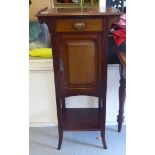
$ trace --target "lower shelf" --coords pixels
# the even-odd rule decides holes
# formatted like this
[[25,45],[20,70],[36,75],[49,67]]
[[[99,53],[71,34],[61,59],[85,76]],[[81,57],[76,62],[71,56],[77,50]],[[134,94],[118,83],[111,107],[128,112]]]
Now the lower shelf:
[[99,109],[97,108],[67,108],[67,110],[66,108],[64,112],[63,110],[63,129],[66,130],[70,131],[72,130],[83,131],[87,130],[85,131],[91,130],[89,131],[94,130],[100,130],[100,116]]

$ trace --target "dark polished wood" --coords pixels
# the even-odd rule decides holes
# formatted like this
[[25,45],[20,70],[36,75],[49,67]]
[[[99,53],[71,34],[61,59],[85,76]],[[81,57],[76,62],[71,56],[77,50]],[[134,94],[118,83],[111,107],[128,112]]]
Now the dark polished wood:
[[[86,32],[91,31],[102,31],[103,27],[101,26],[103,25],[102,22],[104,21],[99,18],[91,19],[86,19],[80,18],[78,19],[72,18],[68,19],[56,19],[56,31],[59,32],[76,32],[77,30],[75,28],[74,24],[79,23],[85,23],[83,24],[88,25],[84,27],[84,29]],[[63,26],[62,24],[63,22]]]
[[63,122],[65,122],[64,125],[64,130],[70,130],[68,131],[77,130],[81,131],[96,130],[100,130],[100,126],[99,117],[100,119],[99,113],[99,109],[97,108],[67,108],[65,112],[63,112]]
[[119,95],[119,113],[117,117],[118,127],[118,132],[121,132],[122,125],[124,121],[124,106],[126,95],[126,53],[123,53],[119,52],[118,55],[118,57],[120,61],[120,80]]
[[[59,136],[58,149],[62,148],[61,147],[63,136],[63,130],[100,130],[102,140],[103,148],[107,149],[105,138],[105,130],[106,108],[106,100],[107,78],[107,51],[108,33],[110,29],[110,25],[113,21],[117,21],[122,13],[118,13],[116,10],[108,9],[102,12],[97,8],[65,8],[54,8],[38,14],[38,20],[42,23],[46,23],[48,27],[51,34],[53,57],[53,61],[55,82],[56,96],[57,110],[58,124]],[[80,95],[94,96],[99,98],[99,107],[92,109],[87,108],[83,109],[79,108],[75,109],[65,107],[65,98],[71,96],[75,96]]]

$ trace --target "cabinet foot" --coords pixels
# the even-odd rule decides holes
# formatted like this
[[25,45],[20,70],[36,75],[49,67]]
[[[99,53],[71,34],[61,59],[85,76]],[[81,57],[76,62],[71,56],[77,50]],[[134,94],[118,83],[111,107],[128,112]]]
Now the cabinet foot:
[[123,114],[119,114],[117,117],[118,125],[118,132],[121,132],[123,121],[124,123],[124,118]]
[[63,136],[63,130],[61,129],[59,129],[59,139],[57,151],[58,150],[62,149],[61,148]]
[[107,149],[107,147],[105,139],[105,131],[101,131],[101,137],[104,150],[105,149]]

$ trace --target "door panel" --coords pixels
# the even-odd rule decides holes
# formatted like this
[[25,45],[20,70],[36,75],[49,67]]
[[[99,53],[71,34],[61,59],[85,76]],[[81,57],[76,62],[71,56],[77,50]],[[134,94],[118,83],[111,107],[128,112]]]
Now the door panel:
[[65,51],[67,55],[67,60],[69,73],[68,78],[68,83],[69,85],[76,84],[96,84],[97,82],[97,73],[96,75],[97,69],[97,56],[95,52],[95,45],[93,41],[91,40],[79,40],[78,42],[76,41],[67,41],[67,43]]
[[89,34],[83,35],[77,34],[71,35],[69,34],[59,35],[59,44],[61,47],[59,53],[59,58],[62,59],[63,63],[63,71],[59,72],[60,84],[61,89],[79,89],[86,88],[84,89],[91,88],[96,88],[100,86],[99,82],[103,80],[101,80],[101,75],[100,75],[102,67],[102,59],[101,40],[101,36],[98,34]]

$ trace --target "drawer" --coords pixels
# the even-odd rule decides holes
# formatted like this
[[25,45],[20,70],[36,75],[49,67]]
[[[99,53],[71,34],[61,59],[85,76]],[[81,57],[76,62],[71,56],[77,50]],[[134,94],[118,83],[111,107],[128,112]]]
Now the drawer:
[[75,32],[80,31],[82,32],[87,31],[85,32],[94,31],[102,31],[103,29],[103,20],[99,18],[94,18],[96,19],[56,19],[55,25],[56,31],[57,32]]

